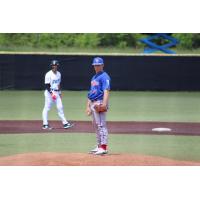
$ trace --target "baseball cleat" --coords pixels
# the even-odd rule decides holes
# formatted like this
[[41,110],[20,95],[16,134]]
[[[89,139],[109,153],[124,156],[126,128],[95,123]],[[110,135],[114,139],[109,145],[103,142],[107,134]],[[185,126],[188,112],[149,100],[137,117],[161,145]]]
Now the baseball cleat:
[[70,128],[74,126],[74,124],[72,124],[68,122],[68,123],[63,125],[63,128],[66,129]]
[[48,125],[43,125],[42,129],[47,130],[48,129],[49,130],[53,130],[51,129],[53,128]]
[[88,152],[91,154],[93,154],[97,152],[99,148],[97,145],[96,147]]
[[104,148],[98,148],[98,151],[93,154],[96,155],[103,155],[108,153],[108,151],[103,149]]

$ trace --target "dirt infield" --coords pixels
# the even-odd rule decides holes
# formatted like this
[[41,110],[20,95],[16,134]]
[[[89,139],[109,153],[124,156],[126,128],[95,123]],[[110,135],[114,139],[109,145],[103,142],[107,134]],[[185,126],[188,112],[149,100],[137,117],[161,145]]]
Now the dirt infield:
[[[108,125],[109,133],[116,133],[137,134],[157,134],[178,135],[200,135],[200,123],[188,123],[168,122],[108,122]],[[42,121],[38,120],[22,120],[18,121],[6,120],[0,120],[0,134],[11,133],[27,133],[58,132],[63,133],[72,132],[89,133],[94,132],[92,125],[92,123],[88,121],[74,121],[72,122],[76,125],[75,126],[67,130],[63,129],[61,122],[57,121],[50,121],[50,125],[54,128],[51,130],[42,130]],[[154,128],[158,128],[160,127],[169,128],[172,130],[169,132],[157,132],[151,130]]]
[[102,156],[97,156],[89,154],[77,153],[53,153],[43,152],[41,153],[33,153],[21,154],[3,157],[0,157],[0,166],[200,166],[200,162],[180,161],[154,156],[141,155],[127,154],[110,154]]

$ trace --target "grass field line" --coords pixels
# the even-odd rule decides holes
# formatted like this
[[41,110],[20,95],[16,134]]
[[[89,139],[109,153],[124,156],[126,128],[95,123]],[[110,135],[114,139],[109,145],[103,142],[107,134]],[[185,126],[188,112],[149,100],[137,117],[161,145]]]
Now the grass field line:
[[138,53],[108,53],[104,52],[100,53],[96,52],[97,53],[87,52],[42,52],[44,51],[39,52],[35,52],[17,51],[19,52],[11,51],[0,51],[0,54],[23,55],[84,55],[89,55],[93,56],[97,55],[106,56],[147,56],[149,57],[154,56],[152,57],[157,56],[174,57],[182,57],[180,56],[189,57],[199,57],[200,55],[200,54],[196,53],[184,54],[168,54],[156,53],[152,54]]

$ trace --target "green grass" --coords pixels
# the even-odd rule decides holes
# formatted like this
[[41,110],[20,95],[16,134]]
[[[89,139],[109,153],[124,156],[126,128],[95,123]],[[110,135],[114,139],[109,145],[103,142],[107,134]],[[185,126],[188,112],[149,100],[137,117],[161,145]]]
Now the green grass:
[[[4,46],[6,47],[1,46],[0,49],[0,53],[21,53],[25,52],[38,53],[47,53],[52,54],[50,53],[57,54],[63,54],[68,53],[68,54],[72,53],[81,54],[106,54],[143,54],[144,48],[132,48],[128,47],[122,48],[112,47],[108,47],[102,48],[104,47],[92,48],[87,48],[73,47],[69,47],[63,48],[65,47],[51,48],[42,48],[36,47],[18,46],[14,46],[10,47]],[[178,54],[200,54],[200,49],[189,49],[171,48]],[[169,54],[165,54],[160,51],[148,55],[161,54],[167,55]]]
[[4,134],[0,135],[0,156],[10,155],[14,154],[32,152],[87,152],[89,148],[95,144],[94,137],[90,137],[93,135],[91,134],[80,134],[72,133],[74,134],[53,133],[45,134],[47,133],[44,133],[40,134],[12,134],[14,135]]
[[110,141],[111,139],[111,143],[110,146],[113,152],[126,153],[131,153],[149,155],[165,157],[173,159],[180,160],[200,161],[200,155],[199,157],[200,147],[200,137],[192,136],[182,136],[160,135],[126,135],[122,134],[120,135],[116,134],[118,135],[112,135]]
[[110,119],[120,121],[120,120],[135,121],[163,121],[192,122],[200,122],[199,112],[200,114],[200,105],[199,101],[200,97],[200,92],[113,92],[111,95],[111,106]]
[[[200,122],[200,92],[111,92],[110,101],[110,109],[108,113],[108,120],[117,121],[162,121],[193,122]],[[0,120],[39,120],[42,116],[42,111],[44,104],[44,100],[43,91],[0,91]],[[85,115],[85,108],[87,91],[63,91],[63,101],[65,114],[68,120],[92,120]],[[54,105],[49,114],[49,119],[54,120],[59,119]]]
[[50,53],[99,53],[105,54],[103,53],[120,53],[124,54],[129,53],[143,53],[143,49],[129,48],[131,47],[121,48],[112,47],[102,48],[88,48],[72,47],[62,48],[64,47],[58,48],[43,48],[25,47],[14,46],[12,47],[0,47],[0,52],[17,52],[15,53],[24,52],[34,52],[39,53],[37,52]]
[[[121,134],[117,135],[111,134],[109,136],[109,143],[110,153],[129,153],[150,155],[159,156],[180,160],[187,160],[200,161],[200,155],[199,157],[200,147],[200,137],[192,136],[171,136],[165,135],[161,136],[157,135],[133,135]],[[5,156],[22,153],[35,152],[79,152],[86,153],[92,148],[95,143],[95,135],[93,134],[69,133],[65,134],[53,133],[46,134],[15,134],[14,135],[2,134],[0,136],[0,156]]]
[[[110,108],[108,115],[108,120],[121,121],[166,121],[189,122],[200,122],[200,92],[115,92],[111,91]],[[118,135],[110,134],[109,145],[112,153],[132,153],[150,155],[161,156],[181,160],[193,160],[200,161],[200,137],[196,136],[142,135],[132,135],[120,134]],[[87,152],[95,143],[95,134],[46,134],[15,134],[11,135],[5,134],[0,134],[0,156],[10,155],[19,153],[36,152]],[[41,120],[42,112],[44,101],[43,91],[0,91],[0,120]],[[91,120],[91,118],[84,115],[87,91],[63,91],[63,102],[66,117],[71,120]],[[55,107],[50,112],[50,119],[58,119]]]

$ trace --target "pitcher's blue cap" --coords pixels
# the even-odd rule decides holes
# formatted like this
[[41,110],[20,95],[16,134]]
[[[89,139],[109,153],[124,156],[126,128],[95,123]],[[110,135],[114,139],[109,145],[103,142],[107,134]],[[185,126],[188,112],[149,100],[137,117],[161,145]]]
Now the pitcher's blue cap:
[[103,65],[104,63],[103,59],[100,57],[95,57],[93,60],[92,65]]

